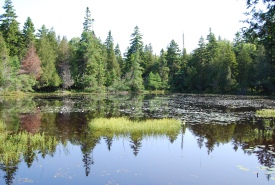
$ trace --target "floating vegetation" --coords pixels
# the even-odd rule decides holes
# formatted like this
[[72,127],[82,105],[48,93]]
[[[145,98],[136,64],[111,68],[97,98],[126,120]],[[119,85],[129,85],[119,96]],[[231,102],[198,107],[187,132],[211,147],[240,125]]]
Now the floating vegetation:
[[141,133],[145,135],[175,135],[179,134],[182,123],[178,120],[165,118],[163,119],[157,119],[141,121],[132,121],[124,117],[120,117],[122,118],[109,118],[111,119],[103,118],[97,118],[92,120],[89,124],[90,129],[94,132],[99,132],[103,135],[126,135],[134,133]]
[[262,110],[257,110],[256,112],[256,116],[261,117],[275,117],[275,109],[260,109]]

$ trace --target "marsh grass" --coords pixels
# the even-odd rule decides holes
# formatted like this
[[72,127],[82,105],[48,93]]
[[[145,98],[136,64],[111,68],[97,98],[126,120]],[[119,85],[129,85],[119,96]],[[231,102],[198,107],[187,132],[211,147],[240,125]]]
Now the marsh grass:
[[261,110],[257,110],[256,112],[256,116],[261,117],[275,117],[275,109],[263,109]]
[[141,121],[132,121],[124,117],[120,117],[122,118],[97,118],[92,120],[89,124],[90,130],[94,133],[100,134],[102,136],[113,136],[113,135],[117,136],[121,135],[126,136],[126,135],[140,133],[144,135],[167,135],[167,136],[179,134],[181,126],[181,122],[178,120],[166,118],[162,119],[157,119]]
[[39,151],[43,154],[41,155],[51,154],[55,152],[55,148],[58,143],[55,137],[52,137],[46,136],[42,133],[32,134],[27,132],[11,133],[7,132],[5,129],[5,125],[1,120],[0,123],[0,141],[1,139],[0,148],[0,163],[8,164],[9,162],[14,161],[12,162],[20,161],[22,155],[26,154],[27,156],[30,151],[34,153],[38,152]]

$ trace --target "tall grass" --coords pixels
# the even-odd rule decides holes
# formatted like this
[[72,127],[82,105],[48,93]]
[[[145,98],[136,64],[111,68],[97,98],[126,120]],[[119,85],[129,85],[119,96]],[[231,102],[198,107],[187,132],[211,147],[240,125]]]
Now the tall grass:
[[256,116],[263,117],[275,117],[275,109],[263,109],[261,110],[257,110],[256,112]]
[[136,133],[141,133],[144,135],[165,135],[178,134],[180,131],[181,126],[181,122],[178,120],[165,118],[163,119],[157,119],[141,121],[132,121],[124,117],[120,117],[122,118],[97,118],[92,120],[89,124],[90,129],[93,133],[97,132],[101,135],[110,135],[108,136],[117,135],[126,135]]

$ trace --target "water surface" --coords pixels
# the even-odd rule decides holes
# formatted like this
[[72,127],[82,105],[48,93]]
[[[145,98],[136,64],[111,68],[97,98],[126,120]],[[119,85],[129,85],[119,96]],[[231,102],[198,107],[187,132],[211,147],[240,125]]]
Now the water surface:
[[[19,161],[11,161],[7,163],[0,162],[0,184],[152,184],[236,184],[274,184],[275,176],[274,148],[275,142],[275,127],[273,118],[259,118],[255,116],[255,111],[264,108],[275,108],[275,101],[266,97],[176,94],[166,95],[145,95],[139,96],[117,95],[88,95],[52,96],[37,96],[26,99],[14,100],[1,99],[0,104],[1,116],[10,132],[15,134],[20,131],[27,131],[33,133],[43,133],[47,136],[56,138],[57,143],[50,143],[46,146],[37,146],[35,150],[31,147],[23,153]],[[130,134],[126,136],[101,135],[90,130],[88,124],[93,118],[104,117],[105,118],[127,116],[131,120],[158,119],[165,117],[179,119],[183,124],[177,135],[145,135],[141,133]],[[0,150],[0,154],[4,156],[5,152]]]

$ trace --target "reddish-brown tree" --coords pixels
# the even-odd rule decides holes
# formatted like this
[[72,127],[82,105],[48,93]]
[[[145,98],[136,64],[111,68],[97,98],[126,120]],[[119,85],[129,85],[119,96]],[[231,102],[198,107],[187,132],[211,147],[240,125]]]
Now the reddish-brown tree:
[[41,67],[41,62],[38,55],[36,54],[36,50],[33,44],[30,44],[30,45],[26,54],[23,60],[22,60],[20,69],[19,74],[27,74],[34,75],[37,81],[40,78],[42,70]]

